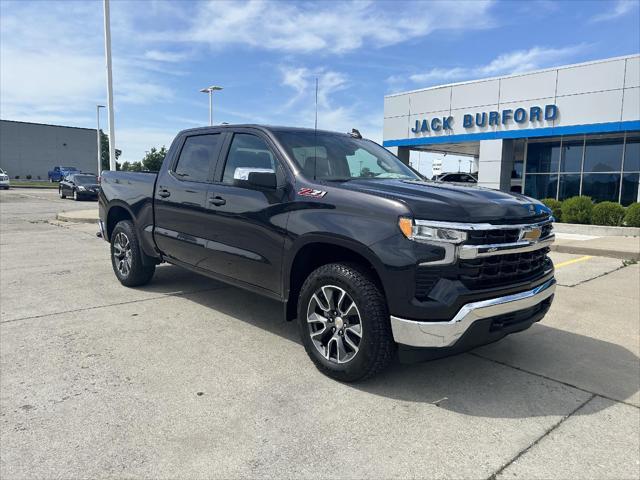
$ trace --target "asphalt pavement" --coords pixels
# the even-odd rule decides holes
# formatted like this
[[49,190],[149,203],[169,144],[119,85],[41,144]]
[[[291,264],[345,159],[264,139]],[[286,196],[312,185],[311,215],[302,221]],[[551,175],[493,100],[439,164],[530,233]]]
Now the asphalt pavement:
[[58,199],[55,192],[16,189],[0,193],[0,478],[373,478],[551,478],[636,479],[640,477],[640,268],[612,258],[553,253],[559,286],[550,313],[530,330],[462,355],[416,365],[396,365],[363,384],[345,385],[319,374],[300,345],[296,324],[283,321],[280,304],[166,264],[159,267],[151,285],[135,289],[122,288],[111,271],[107,244],[95,236],[95,225],[55,221],[58,211],[87,209],[90,203]]

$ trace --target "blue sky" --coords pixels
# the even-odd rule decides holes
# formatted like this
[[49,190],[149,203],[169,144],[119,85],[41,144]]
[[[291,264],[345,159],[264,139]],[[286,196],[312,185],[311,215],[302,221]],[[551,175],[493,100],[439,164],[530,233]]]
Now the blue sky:
[[[319,124],[321,128],[342,131],[358,128],[371,139],[382,141],[383,95],[393,92],[640,52],[640,1],[547,1],[315,2],[219,1],[203,2],[111,1],[117,146],[123,150],[122,160],[138,161],[151,146],[168,145],[178,130],[208,123],[207,97],[198,90],[214,83],[225,88],[214,97],[214,121],[234,123],[257,122],[313,127],[315,77],[319,77]],[[102,1],[10,1],[0,0],[0,118],[95,128],[95,104],[106,102]]]

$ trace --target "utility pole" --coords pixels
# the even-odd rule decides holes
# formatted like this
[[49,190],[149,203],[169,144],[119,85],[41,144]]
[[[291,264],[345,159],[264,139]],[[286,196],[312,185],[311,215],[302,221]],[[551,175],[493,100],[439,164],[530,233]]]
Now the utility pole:
[[100,108],[105,108],[105,105],[96,105],[97,130],[97,159],[98,165],[97,176],[100,176],[102,170],[101,153],[101,146],[100,123]]
[[109,140],[109,169],[115,172],[116,168],[115,143],[116,145],[114,122],[113,95],[112,72],[111,43],[110,20],[110,15],[109,0],[103,0],[104,10],[104,22],[105,44],[106,67],[107,73],[108,114]]

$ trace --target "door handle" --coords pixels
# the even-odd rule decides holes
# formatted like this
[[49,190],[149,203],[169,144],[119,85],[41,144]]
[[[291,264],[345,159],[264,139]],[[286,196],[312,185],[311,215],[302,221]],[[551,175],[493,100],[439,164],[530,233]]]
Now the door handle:
[[226,200],[224,198],[217,196],[209,198],[209,203],[215,206],[221,206],[226,204]]
[[158,191],[158,195],[163,198],[166,198],[170,196],[172,194],[166,189],[161,189]]

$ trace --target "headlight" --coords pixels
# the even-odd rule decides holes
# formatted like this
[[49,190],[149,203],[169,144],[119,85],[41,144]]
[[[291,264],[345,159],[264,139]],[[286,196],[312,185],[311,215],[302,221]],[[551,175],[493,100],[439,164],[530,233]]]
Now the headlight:
[[87,189],[83,186],[78,186],[78,190],[80,191],[84,191]]
[[404,217],[400,217],[398,224],[400,229],[405,236],[412,240],[420,242],[438,242],[458,244],[464,242],[467,238],[467,233],[463,231],[448,228],[444,228],[439,226],[430,224],[428,221],[414,220]]

